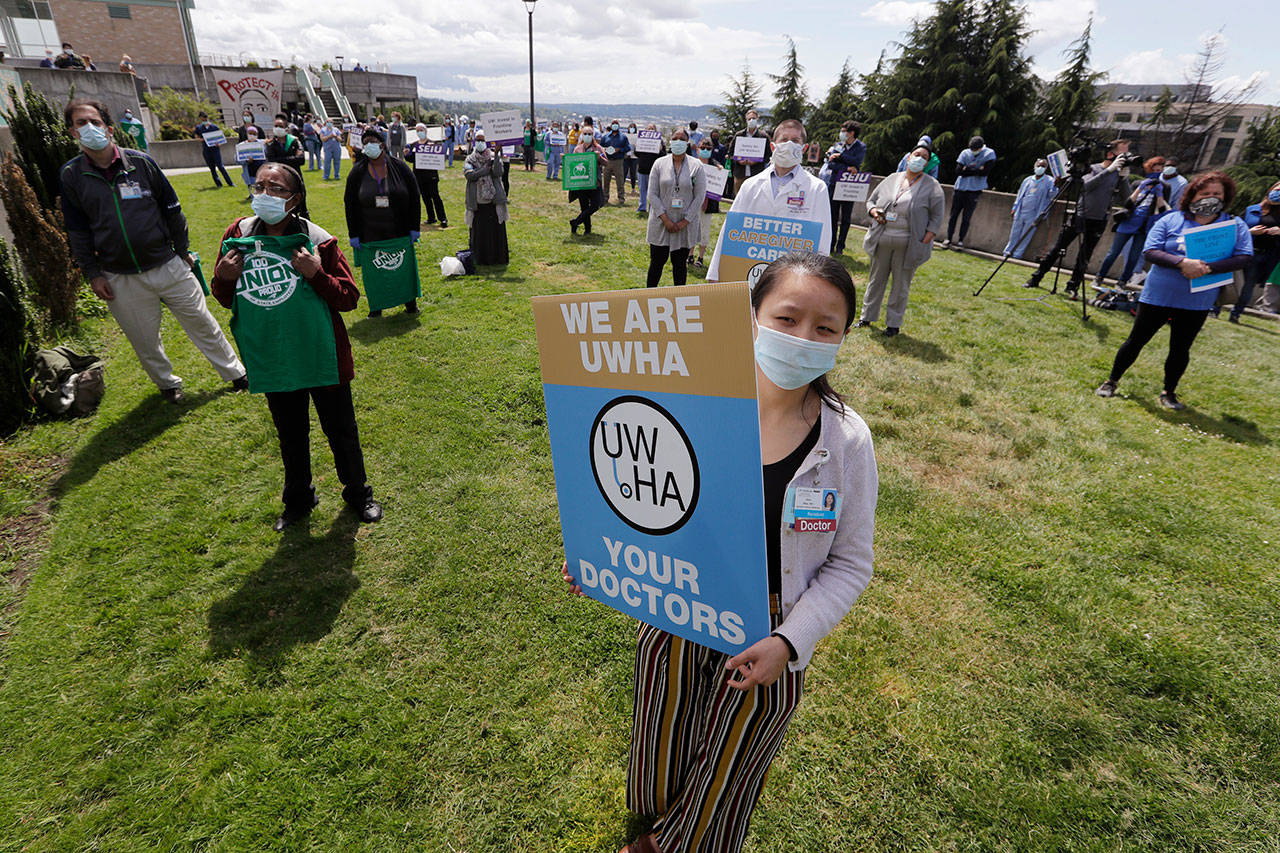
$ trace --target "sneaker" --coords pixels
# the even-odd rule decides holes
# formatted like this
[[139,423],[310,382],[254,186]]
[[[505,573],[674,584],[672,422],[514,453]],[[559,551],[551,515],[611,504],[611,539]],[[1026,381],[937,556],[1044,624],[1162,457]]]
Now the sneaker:
[[937,242],[938,248],[943,249],[950,249],[950,241],[945,238]]
[[1159,396],[1159,403],[1165,408],[1175,411],[1181,411],[1186,409],[1186,405],[1180,402],[1174,392],[1163,391]]
[[1024,288],[1039,288],[1040,286],[1039,281],[1035,279],[1029,279],[1021,285]]
[[1101,384],[1096,390],[1096,395],[1100,397],[1107,398],[1114,397],[1117,389],[1117,383],[1109,379]]
[[952,244],[950,248],[957,250],[964,250],[964,245],[963,241],[957,241]]

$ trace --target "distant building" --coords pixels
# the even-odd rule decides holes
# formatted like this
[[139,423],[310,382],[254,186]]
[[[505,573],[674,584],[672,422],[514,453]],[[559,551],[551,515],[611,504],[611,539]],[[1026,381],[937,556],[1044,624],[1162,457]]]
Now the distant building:
[[43,59],[46,49],[60,53],[62,41],[72,44],[77,53],[90,55],[100,70],[116,70],[122,55],[127,54],[136,62],[194,65],[199,62],[190,14],[195,0],[0,0],[0,36],[8,57]]
[[[1231,166],[1238,162],[1244,147],[1249,127],[1280,111],[1280,107],[1262,104],[1241,104],[1221,116],[1218,104],[1204,99],[1212,93],[1188,84],[1162,84],[1146,85],[1115,84],[1102,87],[1106,97],[1092,129],[1098,135],[1110,134],[1134,140],[1137,148],[1144,156],[1163,155],[1180,157],[1184,173]],[[1187,132],[1180,137],[1177,131],[1182,122],[1182,105],[1193,102],[1212,115],[1201,116],[1202,121],[1188,125]],[[1163,125],[1156,125],[1153,113],[1167,89],[1170,94],[1173,117]]]

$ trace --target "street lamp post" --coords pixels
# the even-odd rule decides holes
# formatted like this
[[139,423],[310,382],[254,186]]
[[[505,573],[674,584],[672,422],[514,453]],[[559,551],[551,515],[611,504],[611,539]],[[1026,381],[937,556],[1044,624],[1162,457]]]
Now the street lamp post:
[[340,56],[335,56],[336,61],[338,62],[339,68],[341,74],[343,67],[344,56],[338,55]]
[[528,13],[529,53],[529,103],[531,127],[535,134],[537,128],[534,99],[533,56],[533,32],[532,17],[537,0],[522,0]]

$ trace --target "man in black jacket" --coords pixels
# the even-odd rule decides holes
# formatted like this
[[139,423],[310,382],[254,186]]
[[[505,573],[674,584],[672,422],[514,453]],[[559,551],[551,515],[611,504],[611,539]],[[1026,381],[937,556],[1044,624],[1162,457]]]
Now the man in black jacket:
[[62,208],[76,264],[87,277],[95,294],[105,300],[144,368],[165,399],[173,403],[182,400],[181,378],[174,375],[160,338],[161,306],[167,306],[189,337],[225,380],[231,381],[237,391],[248,387],[244,368],[206,304],[199,282],[191,271],[195,259],[189,254],[187,225],[177,195],[154,160],[142,152],[115,146],[109,108],[97,101],[76,98],[68,103],[63,114],[70,134],[78,141],[83,152],[61,167]]

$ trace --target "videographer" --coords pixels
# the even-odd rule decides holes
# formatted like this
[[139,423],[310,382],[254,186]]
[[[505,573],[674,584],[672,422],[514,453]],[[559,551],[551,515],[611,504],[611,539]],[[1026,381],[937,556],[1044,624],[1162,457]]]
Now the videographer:
[[[1058,262],[1072,242],[1078,237],[1082,237],[1081,244],[1066,290],[1069,297],[1075,298],[1083,282],[1090,257],[1105,231],[1108,214],[1116,189],[1129,172],[1129,165],[1138,155],[1129,153],[1129,140],[1117,139],[1110,143],[1103,161],[1090,166],[1087,174],[1082,176],[1082,186],[1074,214],[1040,264],[1023,286],[1029,288],[1039,287],[1042,279]],[[1065,186],[1060,188],[1060,197]]]

